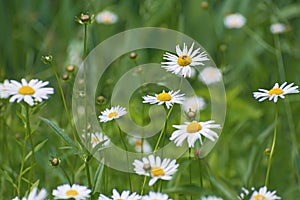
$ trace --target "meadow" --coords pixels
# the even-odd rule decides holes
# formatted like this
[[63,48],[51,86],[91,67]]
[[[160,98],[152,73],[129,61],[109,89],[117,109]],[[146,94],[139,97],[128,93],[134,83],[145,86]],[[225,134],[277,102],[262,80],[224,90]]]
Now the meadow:
[[300,127],[299,123],[300,97],[298,89],[300,82],[300,25],[300,3],[295,0],[213,0],[209,1],[197,0],[139,0],[109,0],[101,1],[59,0],[45,1],[32,0],[20,1],[0,1],[0,45],[0,164],[0,199],[29,200],[57,199],[128,200],[169,200],[216,200],[225,199],[273,200],[277,199],[290,200],[300,199]]

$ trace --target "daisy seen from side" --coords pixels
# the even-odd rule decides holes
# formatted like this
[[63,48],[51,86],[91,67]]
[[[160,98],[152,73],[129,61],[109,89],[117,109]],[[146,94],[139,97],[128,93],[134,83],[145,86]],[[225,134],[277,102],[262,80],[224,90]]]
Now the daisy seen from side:
[[261,187],[258,191],[254,191],[250,199],[251,200],[278,200],[282,198],[280,197],[275,194],[277,192],[275,191],[271,191],[273,192],[268,191],[266,186]]
[[274,101],[275,103],[278,101],[278,97],[283,98],[281,99],[285,98],[286,93],[287,94],[290,94],[299,93],[298,86],[294,86],[294,83],[291,83],[287,85],[287,82],[285,82],[279,86],[278,82],[277,84],[276,82],[272,89],[269,90],[265,89],[258,89],[258,92],[253,92],[253,94],[254,98],[261,102],[267,99],[270,101]]
[[224,25],[226,28],[233,29],[238,29],[244,26],[246,22],[246,18],[242,15],[239,13],[234,13],[236,14],[231,14],[226,16],[224,19]]
[[271,24],[270,28],[270,32],[273,34],[280,34],[286,32],[288,30],[287,26],[281,23],[273,23],[275,24]]
[[99,115],[100,122],[107,122],[118,118],[126,114],[127,114],[126,108],[120,106],[116,106],[114,107],[113,107],[109,109],[107,108],[106,110],[102,111],[100,117]]
[[196,121],[189,122],[185,122],[185,124],[181,125],[173,125],[174,128],[178,129],[171,134],[170,140],[174,140],[175,145],[178,146],[182,146],[183,143],[185,139],[187,140],[189,148],[194,147],[195,142],[200,139],[200,142],[201,146],[203,142],[202,140],[202,136],[212,141],[214,141],[218,138],[218,134],[214,131],[210,129],[219,129],[222,127],[218,124],[215,124],[213,120],[209,120],[211,121],[200,122]]
[[165,194],[157,192],[150,191],[148,195],[143,196],[141,200],[173,200],[169,198],[167,194]]
[[222,74],[220,70],[218,68],[214,67],[206,67],[199,73],[198,80],[199,80],[208,85],[222,81]]
[[152,148],[148,141],[145,139],[142,140],[142,138],[131,137],[129,138],[128,139],[129,143],[133,145],[134,145],[135,151],[137,152],[141,152],[148,153],[152,152]]
[[173,175],[175,174],[179,165],[180,164],[177,164],[175,158],[173,161],[169,158],[164,158],[163,160],[158,156],[150,155],[147,157],[143,157],[142,160],[134,160],[133,164],[134,166],[134,170],[137,174],[141,175],[150,176],[151,178],[149,182],[149,186],[152,186],[158,179],[167,180],[171,180]]
[[173,106],[173,104],[177,103],[178,104],[182,104],[184,100],[184,94],[179,94],[180,90],[174,92],[172,91],[166,92],[163,90],[162,92],[153,96],[151,96],[149,95],[141,97],[144,99],[143,102],[144,103],[156,104],[160,105],[165,104],[167,108],[168,109]]
[[72,186],[68,184],[64,184],[64,185],[59,186],[51,192],[54,197],[54,199],[70,199],[72,198],[76,200],[84,200],[90,197],[91,190],[86,187],[87,186],[82,186],[77,184],[73,184]]
[[[87,135],[87,139],[90,140],[91,145],[92,143],[92,148],[93,148],[98,144],[102,142],[105,142],[101,145],[104,146],[108,146],[110,144],[110,140],[106,135],[101,132],[95,132],[93,133],[88,133]],[[86,139],[86,137],[83,133],[82,137]]]
[[100,24],[104,24],[108,25],[109,24],[113,24],[117,22],[118,20],[118,16],[114,13],[110,11],[106,10],[101,12],[100,12],[96,15],[95,20]]
[[18,197],[16,197],[13,199],[12,200],[45,200],[47,196],[47,192],[46,189],[42,188],[39,193],[38,190],[36,187],[32,189],[29,194],[27,198],[25,197],[24,197],[21,199]]
[[8,92],[9,82],[8,80],[4,80],[4,82],[2,83],[0,83],[0,98],[5,99],[9,97],[10,96]]
[[43,87],[49,84],[49,82],[48,81],[44,82],[37,79],[33,79],[28,82],[24,79],[21,79],[21,83],[14,80],[11,80],[7,85],[7,93],[11,97],[9,101],[12,102],[17,101],[19,104],[22,100],[24,101],[31,106],[33,106],[35,101],[41,102],[45,99],[48,99],[48,95],[50,94],[54,94],[54,89],[50,87]]
[[189,50],[187,46],[184,42],[183,49],[181,50],[178,44],[176,47],[176,53],[177,55],[172,54],[168,52],[164,53],[163,58],[167,61],[161,63],[163,68],[172,73],[181,76],[190,78],[192,75],[192,67],[202,65],[204,65],[203,61],[208,61],[209,59],[206,53],[204,52],[200,52],[200,48],[193,50],[194,46],[194,42],[191,46]]
[[130,191],[126,190],[127,191],[122,191],[122,193],[120,193],[115,189],[113,189],[113,193],[112,198],[108,198],[108,197],[102,194],[99,196],[98,200],[140,200],[141,198],[140,194],[139,196],[136,192],[134,192],[130,194]]

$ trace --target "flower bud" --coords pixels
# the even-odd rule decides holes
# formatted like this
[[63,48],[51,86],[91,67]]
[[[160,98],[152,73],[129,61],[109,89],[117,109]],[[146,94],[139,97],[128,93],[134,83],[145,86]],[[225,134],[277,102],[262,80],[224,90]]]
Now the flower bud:
[[205,10],[209,7],[209,5],[207,1],[202,1],[201,3],[201,7],[204,11]]
[[69,75],[68,74],[64,74],[62,77],[62,79],[66,81],[67,80],[69,79]]
[[66,67],[66,71],[71,73],[72,72],[74,71],[75,67],[72,65],[70,65]]
[[55,157],[53,158],[50,160],[49,159],[51,166],[56,167],[61,163],[61,160],[58,158]]
[[103,96],[98,96],[97,98],[97,102],[100,103],[106,102],[105,101],[105,97]]
[[46,56],[42,56],[41,61],[45,64],[51,64],[53,59],[52,55],[44,55]]
[[137,57],[137,53],[133,52],[131,53],[130,53],[129,57],[132,59],[136,59]]
[[75,20],[80,24],[91,24],[93,22],[94,16],[95,15],[89,15],[88,13],[84,14],[82,13],[79,17],[75,17]]

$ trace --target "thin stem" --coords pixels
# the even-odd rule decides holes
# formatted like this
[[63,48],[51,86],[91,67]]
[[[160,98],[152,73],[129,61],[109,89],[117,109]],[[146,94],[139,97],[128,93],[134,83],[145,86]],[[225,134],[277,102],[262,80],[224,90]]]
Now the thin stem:
[[62,166],[60,164],[60,169],[61,169],[69,184],[71,185],[72,184],[71,180],[66,172]]
[[[189,148],[189,162],[190,160],[189,169],[189,176],[190,186],[192,183],[192,170],[191,155],[191,148]],[[192,200],[193,198],[191,194],[190,199]]]
[[88,183],[89,188],[92,188],[92,185],[90,171],[89,163],[89,159],[88,157],[85,161],[86,175],[87,175]]
[[[126,153],[127,166],[129,171],[129,162],[128,164],[129,160],[128,153],[128,149],[125,141],[122,134],[123,133],[120,128],[118,125],[118,127],[119,131],[121,140],[125,149]],[[131,176],[130,172],[128,171],[128,176],[130,191],[132,191],[132,187]]]
[[171,113],[173,109],[174,105],[170,108],[170,109],[168,113],[165,121],[164,126],[160,133],[159,137],[155,146],[153,153],[155,153],[158,149],[159,144],[161,139],[164,134],[167,124],[167,120],[168,120]]
[[143,182],[141,192],[141,197],[143,195],[144,191],[145,183],[146,185],[147,176],[145,176]]
[[274,118],[275,125],[274,129],[273,138],[270,154],[269,156],[267,169],[265,182],[265,186],[268,187],[270,173],[272,157],[273,157],[275,147],[276,143],[277,133],[277,127],[278,113],[277,106],[275,103],[275,120]]
[[29,105],[24,106],[26,107],[26,123],[27,137],[29,137],[30,141],[31,148],[32,150],[32,161],[34,164],[35,160],[35,153],[34,149],[33,140],[31,136],[32,133],[31,132],[30,117],[30,110]]
[[203,187],[203,183],[202,170],[201,160],[198,158],[199,171],[200,175],[199,173],[199,178],[200,186]]

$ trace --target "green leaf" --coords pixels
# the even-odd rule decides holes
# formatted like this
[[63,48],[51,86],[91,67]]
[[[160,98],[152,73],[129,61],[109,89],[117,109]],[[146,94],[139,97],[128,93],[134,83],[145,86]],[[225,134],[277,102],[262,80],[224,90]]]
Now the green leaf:
[[93,191],[95,192],[100,191],[101,188],[100,188],[102,184],[101,184],[103,179],[102,178],[103,173],[105,165],[103,163],[103,159],[99,164],[99,165],[96,172],[94,180],[94,184]]
[[211,176],[210,176],[208,177],[212,184],[218,189],[219,193],[222,193],[226,198],[227,199],[237,200],[238,199],[237,194],[233,194],[235,193],[222,182],[218,178],[218,180],[215,178]]
[[170,188],[164,190],[165,193],[172,193],[179,194],[196,195],[202,194],[204,193],[204,189],[198,186],[192,184],[188,184],[186,185],[180,185]]
[[0,173],[1,177],[2,177],[10,183],[12,184],[15,189],[17,189],[17,187],[16,183],[9,175],[6,171],[0,169]]
[[60,137],[70,146],[74,149],[78,151],[79,151],[78,147],[77,146],[73,140],[57,125],[49,120],[45,118],[41,118],[41,120],[45,122],[54,132],[55,133]]
[[297,4],[291,4],[285,7],[279,11],[279,16],[285,19],[293,18],[298,17],[300,16],[300,5],[299,3]]
[[[34,152],[37,152],[45,145],[48,140],[49,139],[46,139],[34,147]],[[31,155],[32,155],[32,151],[31,151],[26,155],[25,160],[26,162]]]

